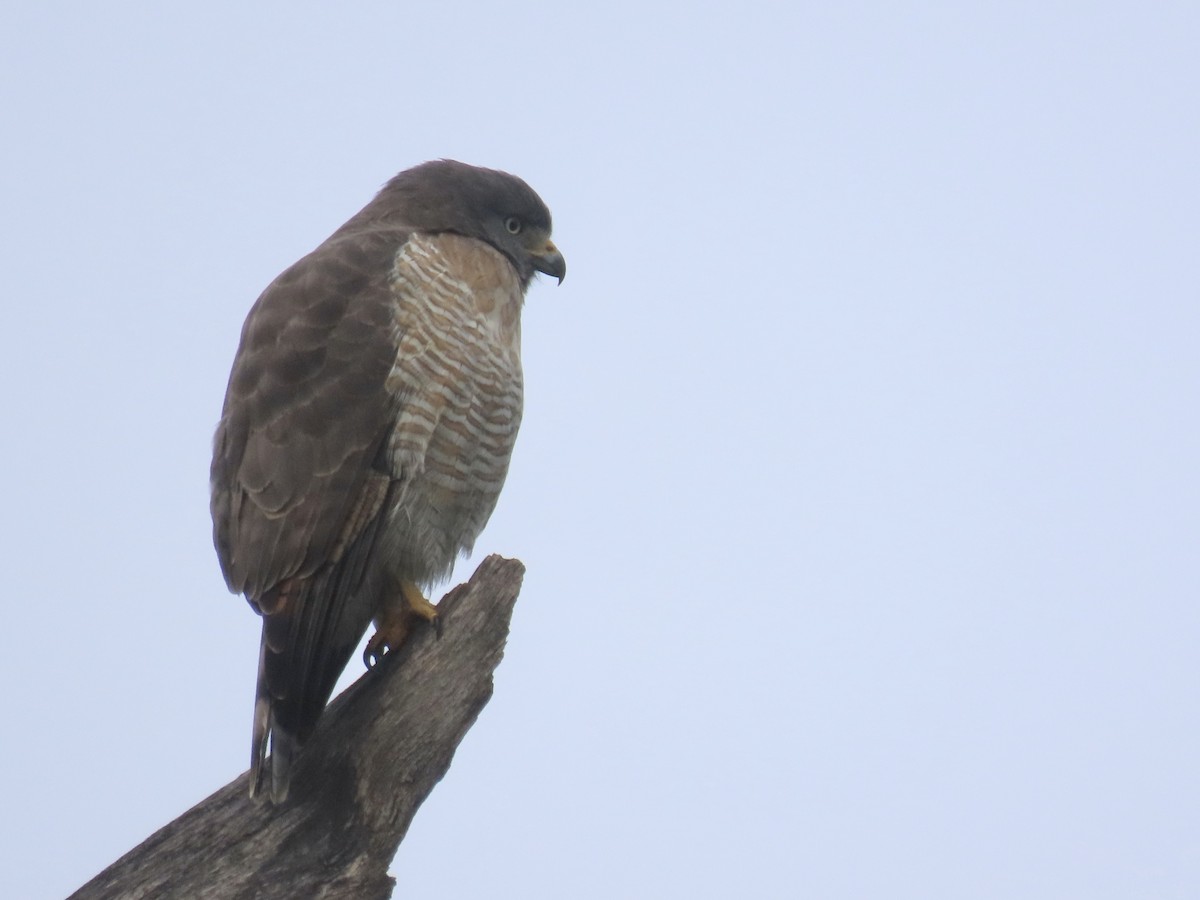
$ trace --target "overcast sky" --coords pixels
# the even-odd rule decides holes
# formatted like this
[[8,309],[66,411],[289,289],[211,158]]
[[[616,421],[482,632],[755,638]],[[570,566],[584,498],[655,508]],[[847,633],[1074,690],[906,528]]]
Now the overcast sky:
[[622,3],[533,3],[6,3],[0,13],[0,220],[6,341],[0,364],[6,481],[0,897],[60,898],[247,766],[259,623],[244,601],[226,592],[211,544],[207,482],[211,439],[242,320],[261,288],[358,210],[395,171],[443,155],[515,172],[551,206],[570,277],[533,285],[524,311],[525,420],[503,499],[459,580],[489,551],[520,557],[529,568],[494,695],[392,863],[402,897],[593,898],[1193,898],[1200,895],[1199,485],[1200,11],[1191,3]]

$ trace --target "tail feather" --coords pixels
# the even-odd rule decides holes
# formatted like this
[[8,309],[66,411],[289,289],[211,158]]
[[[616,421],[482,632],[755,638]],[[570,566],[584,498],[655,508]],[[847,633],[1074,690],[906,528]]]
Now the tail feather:
[[[383,587],[383,567],[370,565],[374,544],[385,517],[374,513],[338,560],[307,576],[288,579],[251,602],[263,617],[253,726],[250,795],[260,796],[269,783],[272,802],[281,803],[287,796],[292,763],[315,727],[340,676],[372,618]],[[377,501],[376,512],[386,504]],[[393,484],[387,497],[397,489]]]
[[266,760],[269,735],[269,703],[265,703],[260,695],[256,700],[253,724],[249,792],[252,799],[258,797],[261,793],[266,767]]
[[[269,688],[270,682],[263,670],[270,651],[264,638],[260,653],[260,670],[256,694],[252,733],[251,773],[249,791],[251,798],[263,798],[269,793],[270,800],[277,805],[287,799],[292,763],[301,746],[302,738],[280,724],[278,713],[287,707],[286,698],[272,697]],[[314,725],[320,713],[319,709],[314,713],[309,713],[308,717]]]
[[277,805],[285,801],[288,794],[292,762],[300,747],[300,743],[289,733],[271,722],[271,699],[260,696],[256,702],[252,742],[251,776],[249,788],[250,798],[263,798],[269,793],[270,800]]
[[[264,622],[264,634],[261,644],[252,733],[251,773],[249,789],[251,798],[264,797],[267,789],[272,803],[279,805],[287,799],[292,762],[299,750],[302,741],[287,728],[280,725],[278,713],[286,705],[286,697],[273,697],[270,690],[271,681],[268,675],[268,661],[274,654],[268,645],[266,636],[267,628]],[[308,713],[313,724],[321,712],[318,708],[315,713]],[[329,694],[325,690],[324,699]]]
[[[311,616],[297,615],[294,600],[307,600],[308,590],[303,589],[289,599],[290,610],[280,607],[275,612],[264,615],[252,731],[250,795],[254,798],[269,796],[272,803],[281,804],[288,794],[292,762],[320,716],[341,670],[350,655],[321,645],[320,639],[325,623],[313,622]],[[284,640],[279,632],[289,633]]]
[[255,797],[262,795],[269,784],[270,799],[278,805],[287,797],[292,762],[314,729],[340,676],[371,620],[382,585],[366,575],[364,563],[375,529],[370,529],[340,563],[305,579],[290,579],[255,602],[263,618],[252,736],[250,794]]

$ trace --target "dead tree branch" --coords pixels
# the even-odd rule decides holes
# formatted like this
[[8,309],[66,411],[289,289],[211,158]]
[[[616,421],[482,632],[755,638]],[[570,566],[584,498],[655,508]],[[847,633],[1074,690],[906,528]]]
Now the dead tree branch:
[[249,800],[247,772],[148,838],[77,891],[70,900],[177,898],[222,900],[288,898],[389,898],[395,883],[386,871],[418,807],[447,771],[456,748],[492,694],[492,673],[501,660],[524,568],[519,561],[492,556],[483,561],[469,582],[452,590],[439,605],[444,632],[440,639],[423,627],[401,649],[386,656],[377,669],[363,676],[332,703],[296,764],[289,800],[279,808]]

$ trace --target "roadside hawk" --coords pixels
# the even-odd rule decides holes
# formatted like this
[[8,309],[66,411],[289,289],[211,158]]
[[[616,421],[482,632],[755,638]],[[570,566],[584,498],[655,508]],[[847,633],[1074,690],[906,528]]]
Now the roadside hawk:
[[524,295],[536,271],[563,279],[566,262],[551,240],[551,214],[527,183],[503,172],[440,159],[402,172],[320,246],[282,273],[259,297],[245,321],[216,435],[210,476],[215,545],[225,579],[263,618],[252,740],[251,795],[268,790],[276,803],[287,797],[290,764],[313,730],[341,673],[373,619],[377,629],[363,654],[369,665],[402,643],[416,620],[436,621],[437,611],[422,593],[447,576],[457,556],[468,552],[489,518],[504,482],[522,413],[520,317]]

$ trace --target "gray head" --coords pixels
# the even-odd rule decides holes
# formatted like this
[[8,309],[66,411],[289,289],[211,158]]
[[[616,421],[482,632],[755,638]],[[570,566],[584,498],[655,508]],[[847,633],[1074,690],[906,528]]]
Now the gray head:
[[539,196],[521,179],[501,171],[472,166],[452,160],[437,160],[418,165],[395,176],[362,212],[371,218],[429,233],[451,232],[485,241],[510,259],[525,283],[538,271],[554,276],[561,282],[565,275],[565,260],[550,239],[552,225],[550,212]]

